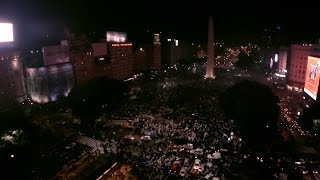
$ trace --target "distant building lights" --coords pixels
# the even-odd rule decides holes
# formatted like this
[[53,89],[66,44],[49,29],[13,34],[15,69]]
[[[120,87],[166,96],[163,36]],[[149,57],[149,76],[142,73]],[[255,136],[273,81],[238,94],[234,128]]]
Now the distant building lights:
[[122,44],[112,44],[112,47],[119,47],[132,46],[132,43],[126,43]]

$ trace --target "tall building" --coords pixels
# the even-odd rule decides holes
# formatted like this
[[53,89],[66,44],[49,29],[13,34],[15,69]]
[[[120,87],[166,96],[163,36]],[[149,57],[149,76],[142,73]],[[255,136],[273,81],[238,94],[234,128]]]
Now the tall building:
[[288,67],[287,82],[288,86],[295,89],[295,90],[299,90],[302,91],[303,87],[304,87],[306,75],[306,71],[308,60],[308,56],[320,56],[320,45],[309,45],[303,44],[305,45],[297,44],[293,44],[295,45],[291,45],[289,55],[287,67]]
[[106,42],[103,42],[99,43],[92,43],[92,54],[93,62],[92,60],[93,76],[96,77],[102,77],[104,76],[111,77],[111,68],[110,59],[108,56],[108,49],[107,44]]
[[141,73],[139,72],[147,70],[147,57],[145,48],[141,48],[143,47],[139,48],[138,50],[134,51],[134,58],[133,69],[133,73],[136,74]]
[[36,51],[36,53],[32,53],[31,58],[28,59],[32,61],[34,57],[36,63],[32,63],[26,64],[26,72],[25,74],[28,94],[33,101],[39,103],[45,103],[57,100],[59,96],[67,96],[74,85],[74,73],[72,64],[70,62],[70,54],[68,45],[57,45],[53,46],[47,46],[42,48],[42,51]]
[[84,35],[83,35],[75,37],[76,36],[70,36],[70,39],[68,39],[69,43],[68,41],[70,52],[70,60],[72,64],[73,64],[76,82],[79,83],[92,79],[94,76],[94,71],[93,62],[94,60],[92,54],[92,49],[91,44],[89,40],[89,38]]
[[281,73],[286,73],[287,71],[287,62],[288,58],[289,48],[285,47],[280,47],[279,54],[278,62],[279,60],[278,67],[278,72]]
[[164,66],[172,66],[177,63],[178,63],[179,60],[181,60],[181,50],[179,46],[179,40],[175,39],[166,39],[162,44],[162,52],[161,50],[162,64]]
[[215,78],[214,73],[214,43],[213,24],[213,20],[212,16],[209,17],[208,34],[208,46],[207,57],[206,74],[205,78]]
[[123,43],[120,43],[108,42],[108,46],[110,51],[109,57],[111,62],[111,74],[114,79],[120,80],[124,80],[129,78],[133,76],[133,63],[134,61],[133,56],[132,43],[127,42]]
[[0,109],[5,108],[11,104],[15,102],[21,102],[25,100],[26,98],[26,92],[24,78],[23,73],[23,69],[21,60],[20,53],[12,50],[6,49],[0,49]]
[[154,33],[154,39],[152,53],[152,64],[151,69],[153,70],[157,70],[161,69],[161,47],[160,38],[160,34],[156,33],[155,35]]

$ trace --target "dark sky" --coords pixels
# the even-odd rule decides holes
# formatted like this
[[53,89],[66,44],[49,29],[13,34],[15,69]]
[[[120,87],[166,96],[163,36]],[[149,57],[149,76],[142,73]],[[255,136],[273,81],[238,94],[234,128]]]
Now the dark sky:
[[215,35],[217,40],[232,41],[246,41],[255,40],[260,37],[265,28],[274,28],[279,26],[283,35],[293,40],[297,40],[304,39],[309,40],[320,37],[319,24],[319,17],[316,5],[312,2],[304,1],[297,4],[287,2],[282,5],[277,1],[242,2],[224,1],[224,3],[201,1],[202,0],[192,1],[179,0],[161,1],[115,0],[111,1],[107,0],[45,0],[41,1],[37,0],[0,0],[0,18],[9,18],[17,24],[19,37],[28,37],[30,38],[39,34],[48,34],[62,33],[63,25],[68,24],[88,30],[94,29],[103,30],[120,30],[135,33],[145,31],[148,29],[174,35],[176,37],[197,41],[201,41],[206,38],[207,30],[207,18],[210,13],[214,16],[215,26]]

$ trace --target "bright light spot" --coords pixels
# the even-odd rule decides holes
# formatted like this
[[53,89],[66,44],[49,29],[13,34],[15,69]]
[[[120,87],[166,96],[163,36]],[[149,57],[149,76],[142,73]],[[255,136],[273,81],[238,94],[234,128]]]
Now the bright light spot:
[[274,61],[277,62],[278,62],[278,54],[275,54],[275,58]]
[[179,45],[179,41],[177,40],[175,40],[175,45],[178,46]]
[[301,114],[298,110],[297,114],[300,115]]
[[10,157],[13,158],[14,158],[14,155],[12,153]]
[[276,76],[281,77],[287,77],[285,75],[281,74],[275,73]]
[[12,42],[14,41],[13,32],[13,24],[9,23],[0,23],[0,42]]
[[15,70],[19,69],[18,68],[18,62],[19,61],[16,60],[12,61],[12,68]]
[[167,39],[168,42],[172,41],[170,40],[172,39]]

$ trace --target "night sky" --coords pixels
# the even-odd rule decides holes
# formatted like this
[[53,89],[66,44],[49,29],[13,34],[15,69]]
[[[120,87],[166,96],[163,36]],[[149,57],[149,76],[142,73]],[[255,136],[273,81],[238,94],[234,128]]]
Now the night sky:
[[186,1],[155,1],[151,3],[147,1],[118,1],[85,0],[81,1],[71,0],[40,1],[36,0],[0,0],[0,18],[9,19],[15,23],[18,27],[17,34],[19,38],[25,41],[35,38],[40,34],[49,34],[55,37],[61,36],[64,26],[68,25],[84,31],[93,31],[117,30],[126,31],[134,35],[148,30],[155,31],[160,31],[178,38],[185,39],[192,41],[204,41],[207,34],[207,18],[210,13],[214,16],[215,26],[215,33],[216,39],[228,42],[246,42],[259,39],[264,29],[270,29],[280,27],[281,35],[292,41],[303,40],[311,41],[320,37],[317,6],[310,2],[303,4],[288,3],[281,5],[277,2],[268,1],[268,3],[253,3],[249,2],[245,3],[232,3],[232,0],[225,3],[209,3],[201,0],[185,2]]

